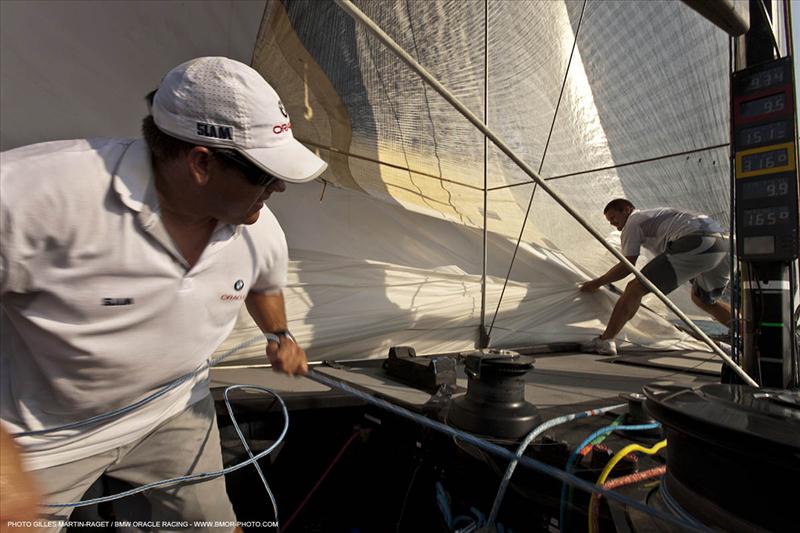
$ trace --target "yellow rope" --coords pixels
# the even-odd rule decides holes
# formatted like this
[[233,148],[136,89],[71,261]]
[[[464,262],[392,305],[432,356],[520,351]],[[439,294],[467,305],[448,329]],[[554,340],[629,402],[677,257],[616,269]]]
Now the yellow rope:
[[[613,469],[624,457],[631,453],[636,451],[644,453],[648,455],[654,455],[668,444],[666,439],[657,443],[649,449],[637,444],[631,444],[625,447],[612,457],[601,473],[596,483],[597,486],[602,486]],[[597,505],[596,494],[592,494],[589,505],[588,520],[588,527],[589,533],[594,533],[592,514],[593,507]]]

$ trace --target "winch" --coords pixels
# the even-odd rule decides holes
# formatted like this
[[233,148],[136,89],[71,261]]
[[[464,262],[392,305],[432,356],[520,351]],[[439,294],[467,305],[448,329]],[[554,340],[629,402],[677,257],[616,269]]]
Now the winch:
[[484,349],[459,354],[464,361],[468,382],[466,394],[455,399],[451,405],[448,415],[448,423],[472,433],[499,438],[514,439],[522,437],[542,421],[536,407],[525,401],[525,374],[533,368],[535,359],[512,351],[505,350]]

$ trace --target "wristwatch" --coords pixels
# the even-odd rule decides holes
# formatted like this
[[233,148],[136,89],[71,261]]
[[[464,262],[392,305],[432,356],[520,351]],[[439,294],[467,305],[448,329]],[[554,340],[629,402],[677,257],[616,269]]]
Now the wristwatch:
[[278,337],[285,337],[290,339],[293,343],[297,344],[297,343],[294,337],[289,330],[280,330],[278,331],[268,332]]

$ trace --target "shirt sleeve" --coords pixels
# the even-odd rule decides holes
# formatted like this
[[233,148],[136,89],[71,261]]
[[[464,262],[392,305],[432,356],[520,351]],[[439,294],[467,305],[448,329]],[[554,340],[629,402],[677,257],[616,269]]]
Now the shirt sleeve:
[[24,293],[29,291],[31,278],[29,271],[24,260],[24,255],[30,255],[21,252],[22,243],[26,242],[25,235],[21,235],[17,220],[12,214],[12,210],[7,200],[10,195],[4,193],[0,202],[0,294],[13,293]]
[[627,257],[639,256],[642,242],[642,237],[641,226],[636,220],[632,220],[630,216],[626,224],[621,233],[621,253]]
[[283,230],[269,212],[262,212],[262,216],[271,219],[259,229],[267,231],[254,232],[253,238],[260,240],[260,246],[256,246],[259,255],[256,259],[257,268],[250,291],[260,293],[278,293],[287,285],[288,267],[288,247]]

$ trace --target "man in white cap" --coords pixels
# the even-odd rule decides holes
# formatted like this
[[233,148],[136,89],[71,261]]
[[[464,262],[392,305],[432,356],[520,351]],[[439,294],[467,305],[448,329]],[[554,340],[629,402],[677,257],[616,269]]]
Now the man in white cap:
[[[268,342],[265,351],[274,368],[291,375],[307,373],[306,355],[288,333],[282,291],[287,275],[287,243],[277,220],[264,204],[271,194],[285,190],[285,184],[311,181],[323,172],[327,165],[292,137],[291,122],[277,94],[253,68],[222,57],[205,57],[186,62],[167,73],[151,100],[151,113],[143,122],[144,139],[59,141],[23,147],[2,154],[2,243],[0,274],[2,293],[2,426],[14,439],[46,504],[75,503],[102,474],[139,486],[162,479],[223,469],[206,361],[232,329],[242,303],[263,332],[278,335],[282,343]],[[233,530],[236,520],[221,477],[206,481],[147,491],[151,522],[217,521],[214,531]],[[3,446],[3,494],[25,485],[4,465],[13,463],[13,446]],[[39,511],[51,520],[67,520],[72,507],[51,507]],[[131,411],[117,411],[162,390],[163,394]],[[3,519],[19,516],[11,505],[3,505]]]

